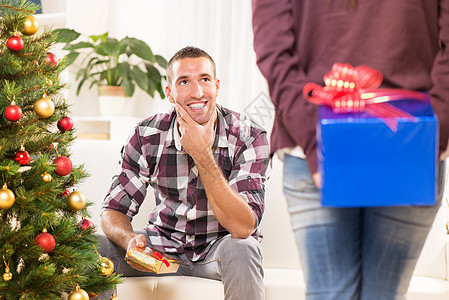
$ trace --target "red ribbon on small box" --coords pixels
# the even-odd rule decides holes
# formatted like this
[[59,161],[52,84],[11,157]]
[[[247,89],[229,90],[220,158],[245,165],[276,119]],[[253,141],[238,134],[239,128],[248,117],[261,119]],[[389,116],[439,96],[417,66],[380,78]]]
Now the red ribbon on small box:
[[168,267],[170,266],[170,264],[159,252],[155,251],[153,253],[155,257],[156,258],[161,261]]
[[424,93],[411,90],[395,89],[379,89],[383,79],[382,75],[379,71],[364,65],[354,67],[349,64],[335,63],[331,71],[324,76],[325,87],[312,83],[306,84],[303,90],[303,94],[306,100],[318,105],[325,105],[330,106],[335,113],[357,113],[366,112],[371,115],[382,119],[393,131],[397,131],[397,118],[407,118],[413,120],[417,120],[414,116],[406,112],[395,107],[387,102],[397,100],[410,99],[426,101],[427,97]]

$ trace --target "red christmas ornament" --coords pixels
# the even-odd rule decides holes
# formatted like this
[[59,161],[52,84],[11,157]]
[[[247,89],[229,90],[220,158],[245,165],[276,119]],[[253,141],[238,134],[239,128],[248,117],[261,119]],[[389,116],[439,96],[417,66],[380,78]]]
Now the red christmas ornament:
[[15,103],[13,100],[10,105],[6,108],[4,114],[7,119],[12,122],[18,121],[22,116],[22,110],[19,106],[15,105]]
[[94,223],[87,219],[84,219],[84,218],[77,224],[78,228],[79,228],[83,230],[90,229],[94,227]]
[[7,48],[11,51],[16,52],[22,50],[24,46],[24,43],[21,37],[20,37],[16,35],[9,37],[6,43]]
[[47,55],[46,59],[45,57],[45,62],[51,64],[51,65],[56,67],[57,65],[58,67],[58,60],[56,55],[50,52],[48,52]]
[[22,147],[21,146],[21,150],[15,153],[15,155],[14,160],[20,164],[22,165],[26,165],[29,163],[30,163],[31,158],[29,153]]
[[65,176],[69,174],[72,170],[72,164],[71,160],[67,157],[63,156],[59,156],[52,162],[55,164],[56,164],[55,174],[59,175],[60,176]]
[[72,129],[74,124],[72,119],[67,116],[65,116],[65,117],[58,121],[57,124],[58,129],[62,132],[68,131]]
[[44,229],[43,232],[36,236],[35,240],[35,244],[39,246],[47,253],[51,252],[54,249],[55,245],[55,241],[54,237],[50,234],[46,232],[46,229]]
[[70,192],[67,188],[64,192],[57,196],[61,198],[62,197],[68,196],[70,193]]

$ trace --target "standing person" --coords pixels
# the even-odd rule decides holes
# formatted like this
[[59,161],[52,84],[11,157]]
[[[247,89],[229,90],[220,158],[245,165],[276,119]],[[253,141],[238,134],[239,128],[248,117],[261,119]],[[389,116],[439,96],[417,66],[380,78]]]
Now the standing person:
[[307,299],[404,299],[417,260],[442,198],[444,163],[439,163],[438,192],[437,206],[423,207],[330,208],[320,206],[319,192],[320,182],[317,167],[316,136],[317,106],[306,101],[302,95],[303,86],[310,81],[324,86],[322,77],[338,62],[369,66],[380,71],[385,76],[382,87],[429,91],[432,105],[439,119],[439,136],[440,154],[446,149],[449,135],[449,0],[350,0],[253,0],[253,18],[254,44],[259,68],[268,81],[271,98],[276,108],[275,120],[271,136],[271,154],[276,153],[284,158],[284,189],[307,285]]
[[[263,272],[259,225],[264,210],[265,184],[269,167],[269,148],[266,132],[246,117],[216,104],[220,83],[216,75],[215,63],[207,53],[195,47],[186,47],[177,52],[168,62],[166,95],[174,106],[169,112],[155,115],[139,123],[122,150],[121,170],[115,177],[104,201],[101,219],[102,228],[106,236],[101,243],[102,255],[110,258],[114,261],[119,273],[129,276],[150,276],[133,263],[124,263],[125,251],[132,248],[142,250],[147,246],[159,252],[168,254],[183,261],[175,275],[195,276],[220,280],[224,283],[225,299],[264,299]],[[143,231],[134,231],[130,221],[138,212],[150,185],[154,190],[156,207],[149,215],[149,221]]]

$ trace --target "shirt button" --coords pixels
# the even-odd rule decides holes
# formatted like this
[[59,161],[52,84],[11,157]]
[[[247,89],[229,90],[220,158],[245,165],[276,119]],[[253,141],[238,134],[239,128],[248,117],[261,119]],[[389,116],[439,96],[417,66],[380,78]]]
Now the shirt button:
[[251,176],[247,176],[247,178],[249,181],[252,177]]

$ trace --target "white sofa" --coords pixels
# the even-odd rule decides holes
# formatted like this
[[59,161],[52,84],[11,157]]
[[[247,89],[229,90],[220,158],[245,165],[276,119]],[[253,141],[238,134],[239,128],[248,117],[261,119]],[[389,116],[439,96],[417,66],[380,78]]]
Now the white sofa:
[[[275,158],[273,162],[273,172],[267,190],[266,211],[261,225],[264,236],[262,244],[264,255],[266,298],[270,300],[304,299],[305,285],[286,206],[286,202],[282,193],[282,163]],[[448,213],[447,200],[443,200],[443,205],[436,219],[425,245],[414,274],[408,293],[408,300],[449,300],[448,262],[449,254],[449,240],[445,227]],[[117,287],[118,299],[125,300],[145,299],[150,300],[219,300],[224,299],[222,282],[199,278],[170,276],[159,278],[150,277],[126,278],[123,283]],[[91,178],[80,184],[78,190],[84,193],[95,204],[91,210],[93,222],[99,224],[99,212],[101,202],[109,186],[111,175],[114,171],[123,138],[109,141],[90,141],[84,140],[76,141],[72,148],[72,161],[76,164],[85,164],[87,170],[92,174]],[[141,211],[132,223],[136,227],[143,227],[146,220],[146,212],[152,207],[151,194]]]

